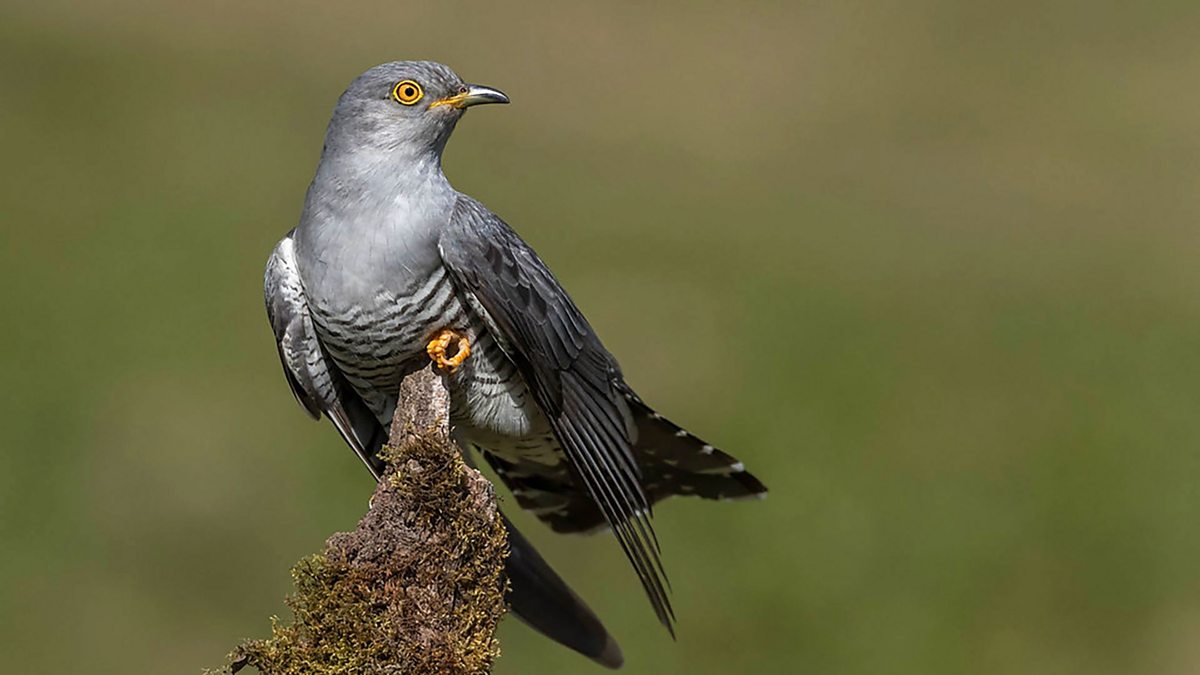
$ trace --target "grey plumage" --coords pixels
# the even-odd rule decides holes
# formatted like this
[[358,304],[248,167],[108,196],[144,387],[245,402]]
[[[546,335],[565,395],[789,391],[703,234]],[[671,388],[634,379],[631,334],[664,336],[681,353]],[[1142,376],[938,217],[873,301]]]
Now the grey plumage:
[[[375,454],[384,439],[402,375],[427,363],[426,344],[441,329],[451,329],[470,338],[471,356],[449,376],[455,434],[465,449],[477,449],[512,491],[520,505],[561,533],[611,528],[638,575],[661,622],[673,633],[674,617],[650,515],[654,502],[676,493],[730,499],[764,494],[766,489],[734,459],[675,426],[646,406],[624,382],[619,366],[545,264],[497,215],[451,187],[441,170],[441,152],[465,108],[474,103],[508,101],[497,91],[465,84],[449,68],[431,62],[396,62],[372,68],[354,81],[337,103],[299,225],[274,250],[266,271],[267,307],[287,379],[295,396],[311,417],[326,416],[377,477],[380,469]],[[610,666],[620,665],[620,651],[594,615],[515,530],[509,564],[513,609],[541,632]]]

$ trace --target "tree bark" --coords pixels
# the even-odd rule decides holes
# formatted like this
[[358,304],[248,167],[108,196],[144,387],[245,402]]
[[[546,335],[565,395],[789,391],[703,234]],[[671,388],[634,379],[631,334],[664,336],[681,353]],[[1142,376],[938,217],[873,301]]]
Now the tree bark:
[[269,675],[312,673],[487,673],[500,650],[494,631],[505,609],[504,561],[507,555],[507,539],[490,482],[466,464],[449,431],[449,396],[443,377],[430,365],[404,378],[384,457],[388,467],[355,531],[330,536],[323,551],[300,562],[292,570],[297,592],[286,601],[296,617],[289,626],[274,618],[272,638],[245,642],[231,656],[231,672],[250,665]]

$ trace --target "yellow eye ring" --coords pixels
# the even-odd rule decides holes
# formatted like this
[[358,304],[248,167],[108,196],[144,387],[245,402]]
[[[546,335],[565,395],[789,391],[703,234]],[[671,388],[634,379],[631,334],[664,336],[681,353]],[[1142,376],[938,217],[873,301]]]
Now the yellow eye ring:
[[392,97],[398,102],[404,105],[409,106],[413,105],[420,101],[424,95],[422,87],[416,82],[412,80],[403,80],[395,85],[392,91]]

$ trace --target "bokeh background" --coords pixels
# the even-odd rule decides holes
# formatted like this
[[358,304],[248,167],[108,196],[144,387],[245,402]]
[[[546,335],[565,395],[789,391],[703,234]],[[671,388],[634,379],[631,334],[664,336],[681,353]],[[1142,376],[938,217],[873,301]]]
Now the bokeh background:
[[[245,637],[265,636],[290,587],[288,568],[363,513],[371,483],[330,427],[308,422],[285,387],[261,304],[261,270],[273,243],[295,223],[334,99],[359,70],[396,58],[434,58],[511,94],[513,105],[473,111],[459,127],[445,161],[453,182],[503,215],[549,260],[646,399],[746,461],[773,489],[764,503],[668,502],[657,515],[681,621],[677,644],[658,628],[635,580],[610,538],[559,538],[525,519],[520,522],[623,642],[631,673],[1192,673],[1200,671],[1200,200],[1200,7],[1197,3],[959,2],[596,3],[211,2],[0,2],[0,368],[4,400],[0,410],[0,652],[10,673],[199,673]],[[593,673],[600,669],[507,620],[498,673]]]

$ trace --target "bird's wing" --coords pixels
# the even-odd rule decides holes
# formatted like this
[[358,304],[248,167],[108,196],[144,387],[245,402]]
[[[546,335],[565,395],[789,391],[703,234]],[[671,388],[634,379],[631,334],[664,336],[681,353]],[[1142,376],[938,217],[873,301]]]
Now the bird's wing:
[[[289,385],[303,408],[316,420],[322,413],[329,417],[345,441],[361,457],[378,481],[385,467],[376,453],[387,439],[387,430],[346,382],[334,363],[327,356],[313,327],[295,263],[293,241],[290,234],[277,245],[268,263],[265,278],[265,294],[268,316],[276,338],[279,353]],[[620,648],[588,606],[569,587],[505,517],[511,551],[506,560],[506,576],[513,583],[507,597],[516,614],[540,632],[608,667],[619,667],[622,661]]]
[[274,249],[266,267],[264,289],[267,313],[275,336],[279,355],[287,380],[296,399],[313,420],[326,414],[346,442],[378,479],[383,466],[375,453],[387,437],[381,435],[381,426],[359,396],[354,392],[328,357],[313,326],[295,261],[294,241],[290,232]]
[[655,534],[649,521],[650,504],[640,484],[640,472],[632,451],[633,426],[628,405],[618,388],[622,376],[613,357],[605,350],[589,324],[538,255],[500,219],[471,198],[462,195],[439,242],[440,253],[456,285],[482,315],[508,357],[514,361],[561,444],[571,468],[600,509],[636,571],[661,622],[673,632],[673,616]]

